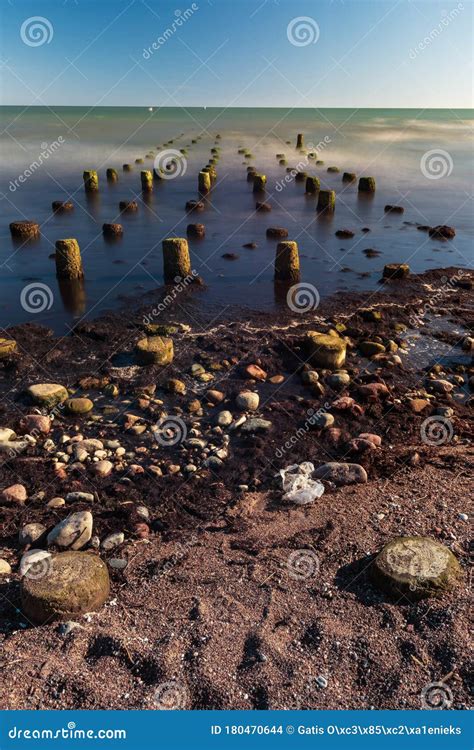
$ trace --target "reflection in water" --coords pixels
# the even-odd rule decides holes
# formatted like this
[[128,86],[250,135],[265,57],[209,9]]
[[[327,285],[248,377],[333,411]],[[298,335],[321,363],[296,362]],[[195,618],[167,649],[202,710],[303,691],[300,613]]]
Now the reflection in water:
[[84,314],[86,309],[86,295],[84,281],[83,279],[57,279],[60,293],[64,308],[66,311],[75,316],[79,316]]
[[290,290],[295,286],[295,282],[282,281],[274,280],[274,299],[276,304],[280,307],[284,307],[285,309],[289,309],[289,302],[292,296]]

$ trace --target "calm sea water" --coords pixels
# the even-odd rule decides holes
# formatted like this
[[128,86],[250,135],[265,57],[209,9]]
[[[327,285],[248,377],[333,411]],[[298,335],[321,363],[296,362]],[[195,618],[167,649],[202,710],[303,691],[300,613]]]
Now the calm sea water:
[[[208,288],[199,295],[199,305],[218,312],[230,304],[256,309],[272,309],[277,303],[273,282],[273,264],[276,242],[265,239],[267,226],[284,226],[299,245],[303,280],[315,286],[322,297],[335,292],[376,289],[384,263],[407,261],[415,272],[443,266],[473,267],[472,136],[472,110],[218,109],[76,108],[0,107],[2,192],[0,231],[0,323],[3,327],[26,320],[51,325],[60,333],[83,315],[94,316],[123,304],[124,295],[141,296],[162,286],[161,240],[170,235],[185,236],[188,222],[203,222],[206,226],[206,239],[190,241],[193,268],[205,279]],[[174,138],[173,148],[185,147],[200,134],[200,141],[189,148],[185,174],[156,184],[153,194],[144,201],[140,191],[140,169],[153,167],[152,159],[124,174],[121,167]],[[323,186],[337,191],[337,207],[333,218],[317,219],[314,199],[304,195],[304,183],[285,181],[285,167],[279,166],[275,154],[285,152],[289,164],[320,177]],[[58,286],[52,255],[56,239],[75,237],[81,246],[86,280],[83,288],[70,289]],[[186,200],[197,197],[197,172],[207,162],[216,132],[221,134],[222,155],[218,165],[218,182],[204,211],[187,217],[184,210]],[[267,175],[267,198],[274,208],[271,213],[254,213],[255,201],[242,158],[237,152],[242,145],[255,155],[250,163]],[[9,235],[9,222],[27,218],[41,223],[41,240],[30,243],[14,243]],[[376,176],[378,190],[373,198],[359,198],[356,184],[342,184],[342,170]],[[435,241],[416,229],[414,223],[455,226],[456,238],[449,242]],[[324,167],[309,163],[294,149],[297,132],[304,133],[306,144],[316,145]],[[93,202],[85,196],[81,173],[87,168],[99,171],[101,192]],[[103,222],[120,221],[124,227],[124,238],[112,244],[104,242],[101,230]],[[118,200],[137,198],[140,210],[134,215],[119,218]],[[46,302],[25,299],[25,288],[37,284],[50,289]],[[47,145],[53,153],[21,183],[19,179]],[[61,215],[51,213],[51,201],[72,199],[75,211]],[[104,177],[107,166],[119,170],[119,183],[109,185]],[[334,231],[345,227],[357,232],[352,240],[338,240]],[[404,215],[383,214],[386,203],[405,206]],[[362,251],[370,247],[382,253],[371,260]],[[240,257],[232,262],[221,257],[230,251]],[[341,174],[326,173],[328,165],[341,168]],[[243,243],[257,242],[257,250],[243,249]]]

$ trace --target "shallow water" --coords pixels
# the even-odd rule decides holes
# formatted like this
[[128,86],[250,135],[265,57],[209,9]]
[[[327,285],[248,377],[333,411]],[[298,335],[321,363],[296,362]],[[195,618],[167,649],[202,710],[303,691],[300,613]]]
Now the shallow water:
[[[322,297],[335,292],[376,289],[384,263],[408,261],[414,272],[445,266],[471,267],[473,262],[472,161],[471,139],[473,116],[472,110],[413,110],[155,109],[152,113],[146,108],[37,108],[1,107],[0,137],[3,184],[0,255],[0,323],[3,327],[26,320],[50,325],[58,332],[66,331],[75,319],[121,306],[125,295],[141,295],[162,285],[161,239],[170,235],[185,236],[187,223],[202,222],[206,225],[206,239],[190,241],[193,267],[208,285],[199,295],[199,304],[219,313],[232,304],[261,310],[270,309],[281,303],[273,286],[273,264],[276,242],[265,239],[267,226],[285,226],[300,247],[302,280],[315,286]],[[183,148],[201,133],[201,140],[189,148],[185,175],[156,183],[153,194],[145,200],[140,191],[140,169],[153,167],[153,159],[125,174],[120,168],[174,137],[172,148]],[[274,154],[284,152],[290,165],[319,176],[323,187],[337,190],[337,209],[331,218],[316,218],[316,199],[304,195],[304,183],[285,181],[285,167],[279,166]],[[52,255],[56,239],[75,236],[81,246],[86,279],[84,286],[58,286]],[[217,167],[219,179],[208,200],[205,211],[185,216],[185,201],[197,197],[197,172],[207,162],[216,132],[221,134],[222,155]],[[272,213],[254,213],[255,199],[237,148],[244,145],[255,155],[251,163],[267,176],[267,198],[273,205]],[[31,243],[14,243],[10,236],[8,222],[24,218],[41,223],[41,240]],[[359,197],[356,184],[342,184],[342,171],[374,175],[378,190],[373,198]],[[449,242],[436,241],[416,229],[415,223],[433,225],[446,223],[456,228],[456,238]],[[100,172],[100,194],[94,201],[85,197],[81,172],[87,167]],[[307,147],[319,144],[318,155],[324,166],[307,163],[294,147],[297,132],[304,132]],[[113,244],[103,241],[102,222],[122,221],[124,237]],[[60,143],[44,162],[20,183],[19,176],[39,155],[42,148]],[[118,201],[126,198],[139,200],[139,213],[118,218]],[[74,212],[53,216],[50,202],[69,198],[76,204]],[[419,166],[424,154],[432,150],[444,152],[428,168],[437,179],[429,179]],[[39,284],[47,285],[35,302],[30,292],[25,306],[24,288]],[[109,185],[104,177],[107,166],[119,170],[119,183]],[[335,230],[348,227],[357,233],[352,240],[338,240]],[[404,215],[383,214],[386,203],[405,206]],[[370,260],[362,250],[375,247],[382,254]],[[231,262],[220,257],[227,252],[237,253],[239,258]],[[252,250],[241,247],[246,242],[257,242],[259,248]],[[339,166],[341,174],[327,174],[330,165]],[[362,226],[371,228],[368,234],[361,233]]]

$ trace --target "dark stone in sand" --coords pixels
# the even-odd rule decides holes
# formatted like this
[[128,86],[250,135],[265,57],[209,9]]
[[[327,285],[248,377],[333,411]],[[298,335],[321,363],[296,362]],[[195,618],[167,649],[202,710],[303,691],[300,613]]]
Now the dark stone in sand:
[[266,231],[266,237],[272,239],[287,238],[289,233],[285,228],[275,227],[269,227]]
[[68,212],[74,209],[74,204],[69,201],[62,202],[64,201],[52,201],[52,210],[56,213]]
[[224,253],[221,257],[228,260],[237,260],[239,257],[239,255],[235,253]]
[[104,236],[113,237],[121,236],[123,233],[123,228],[121,224],[115,223],[104,223],[102,229]]
[[32,238],[39,238],[40,234],[40,228],[38,223],[26,220],[22,221],[14,222],[10,223],[10,230],[12,237],[23,239]]
[[204,204],[202,201],[196,200],[193,199],[186,202],[185,209],[187,211],[199,210],[199,211],[204,209]]
[[466,278],[462,279],[456,279],[454,282],[454,286],[455,286],[462,289],[469,290],[474,288],[474,280],[469,278]]
[[256,206],[255,207],[257,211],[264,212],[268,212],[272,210],[272,209],[271,205],[267,202],[256,202]]
[[440,225],[429,229],[429,236],[436,239],[450,239],[454,238],[456,233],[454,228],[446,225]]
[[337,230],[335,234],[337,238],[345,239],[349,239],[354,237],[355,233],[351,230],[345,229],[341,229],[343,230]]
[[396,213],[400,214],[404,212],[404,207],[387,204],[384,208],[384,212],[389,213]]
[[138,205],[136,201],[120,201],[119,206],[120,212],[124,213],[127,212],[136,212],[138,209]]
[[203,238],[205,235],[205,225],[201,223],[194,224],[188,224],[187,229],[187,235],[190,237],[199,238]]

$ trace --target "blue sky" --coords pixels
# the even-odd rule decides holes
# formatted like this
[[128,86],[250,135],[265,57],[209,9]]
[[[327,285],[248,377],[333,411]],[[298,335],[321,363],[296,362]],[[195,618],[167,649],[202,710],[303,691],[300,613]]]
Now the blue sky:
[[[472,0],[302,0],[122,0],[1,0],[1,48],[0,91],[2,104],[90,105],[229,106],[354,107],[472,107]],[[28,19],[39,15],[45,42],[34,47],[39,37],[28,37]]]

